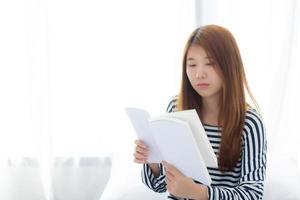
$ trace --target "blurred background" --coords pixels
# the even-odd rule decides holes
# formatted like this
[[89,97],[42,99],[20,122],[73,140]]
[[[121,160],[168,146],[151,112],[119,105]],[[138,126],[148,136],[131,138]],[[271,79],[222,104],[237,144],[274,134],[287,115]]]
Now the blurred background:
[[[128,106],[144,108],[153,116],[164,113],[171,97],[179,92],[183,48],[190,33],[198,26],[209,24],[217,24],[228,28],[236,38],[241,52],[250,87],[260,106],[266,126],[269,151],[289,156],[296,167],[300,161],[300,138],[298,128],[300,108],[300,58],[300,5],[298,0],[254,0],[250,1],[230,0],[155,0],[148,1],[126,0],[97,1],[93,0],[0,0],[0,180],[0,199],[7,200],[19,199],[23,193],[23,200],[46,199],[69,199],[54,195],[53,177],[53,164],[60,158],[74,159],[68,163],[94,163],[84,162],[83,158],[109,157],[116,152],[133,152],[133,141],[136,137],[124,110]],[[20,181],[23,171],[14,171],[18,165],[27,166],[35,166],[39,169],[36,175],[41,192],[35,197],[30,196],[29,190]]]

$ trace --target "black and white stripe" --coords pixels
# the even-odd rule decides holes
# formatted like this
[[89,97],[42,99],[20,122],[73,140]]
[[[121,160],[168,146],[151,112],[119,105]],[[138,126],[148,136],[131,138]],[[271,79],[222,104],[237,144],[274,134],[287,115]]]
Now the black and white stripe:
[[[242,149],[240,158],[232,171],[221,172],[218,168],[207,167],[212,180],[212,185],[208,186],[209,200],[258,200],[263,198],[264,184],[266,169],[266,156],[267,146],[266,135],[264,125],[259,115],[254,110],[247,110],[246,117],[242,138]],[[142,181],[151,189],[156,192],[166,192],[165,176],[165,172],[162,164],[159,164],[160,172],[159,176],[155,178],[150,168],[147,164],[144,164],[142,170]],[[218,156],[221,137],[218,127],[204,124],[204,127],[211,144],[216,155]],[[172,112],[177,111],[176,102],[178,97],[174,95],[167,108],[166,112]],[[183,198],[176,198],[169,195],[168,199],[179,199],[183,200]]]

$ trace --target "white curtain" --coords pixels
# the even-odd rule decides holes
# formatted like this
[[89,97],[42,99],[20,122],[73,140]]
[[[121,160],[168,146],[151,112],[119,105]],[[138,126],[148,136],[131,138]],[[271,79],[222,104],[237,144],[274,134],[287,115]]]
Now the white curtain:
[[[85,182],[87,177],[81,177],[82,173],[86,174],[89,169],[89,180],[104,176],[96,172],[99,163],[110,163],[105,157],[112,152],[123,151],[131,152],[135,135],[124,111],[124,107],[133,106],[145,108],[153,115],[159,114],[165,111],[168,101],[179,90],[183,46],[190,32],[198,25],[216,23],[228,27],[234,34],[239,44],[244,61],[250,85],[262,109],[267,127],[270,151],[284,151],[299,162],[300,158],[297,154],[300,140],[297,131],[300,95],[299,84],[300,69],[296,67],[300,64],[297,55],[300,45],[299,15],[300,6],[297,1],[270,0],[260,1],[216,0],[202,1],[186,0],[146,1],[130,0],[98,1],[94,0],[82,1],[60,0],[2,0],[0,4],[0,175],[0,199],[11,200],[34,200],[71,198],[70,192],[79,199],[77,192],[82,185],[64,188],[70,182],[78,181]],[[56,191],[65,191],[69,194],[55,194]],[[67,175],[64,183],[59,174]],[[86,195],[94,192],[85,190]],[[54,183],[63,183],[59,187]],[[99,184],[93,184],[99,189]]]
[[300,61],[298,56],[300,48],[300,5],[298,0],[266,0],[262,1],[258,0],[247,1],[231,0],[204,0],[202,1],[197,1],[197,25],[212,24],[219,24],[228,27],[236,38],[241,52],[250,86],[261,108],[266,125],[268,141],[269,152],[273,154],[277,153],[288,155],[300,165],[299,147],[300,139],[298,128],[300,108],[299,104],[300,98],[300,68],[299,70]]
[[[0,199],[10,200],[77,199],[96,199],[98,196],[84,198],[83,194],[89,195],[94,192],[87,190],[80,195],[76,192],[82,185],[75,186],[75,181],[86,183],[86,177],[82,178],[80,174],[86,173],[86,167],[80,171],[79,167],[91,166],[90,170],[101,163],[109,164],[105,156],[117,151],[132,151],[135,135],[124,111],[125,106],[134,106],[146,108],[152,115],[164,112],[170,98],[178,91],[182,51],[187,36],[195,27],[195,10],[194,1],[169,0],[165,1],[155,0],[148,1],[130,0],[99,1],[93,0],[82,1],[66,0],[2,0],[0,4],[0,151]],[[98,170],[89,180],[96,179],[99,174]],[[98,190],[98,184],[90,184]],[[66,189],[67,184],[73,186]],[[64,178],[58,176],[64,174]]]

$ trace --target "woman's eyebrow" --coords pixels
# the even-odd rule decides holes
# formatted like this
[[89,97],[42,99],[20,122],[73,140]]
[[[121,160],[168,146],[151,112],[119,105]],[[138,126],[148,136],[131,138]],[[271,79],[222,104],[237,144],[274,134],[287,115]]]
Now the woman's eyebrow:
[[[211,60],[213,58],[210,56],[206,56],[202,59],[204,60],[205,59]],[[192,57],[188,57],[190,58],[187,58],[187,60],[196,60]]]
[[196,60],[194,58],[190,57],[186,60]]

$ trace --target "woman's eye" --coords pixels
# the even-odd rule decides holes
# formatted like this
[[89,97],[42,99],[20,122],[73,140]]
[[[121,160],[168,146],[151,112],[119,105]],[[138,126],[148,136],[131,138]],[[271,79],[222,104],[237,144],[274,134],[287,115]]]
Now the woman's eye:
[[193,64],[191,64],[187,66],[191,67],[195,67],[197,65]]
[[214,63],[206,63],[206,65],[210,66],[214,65]]

